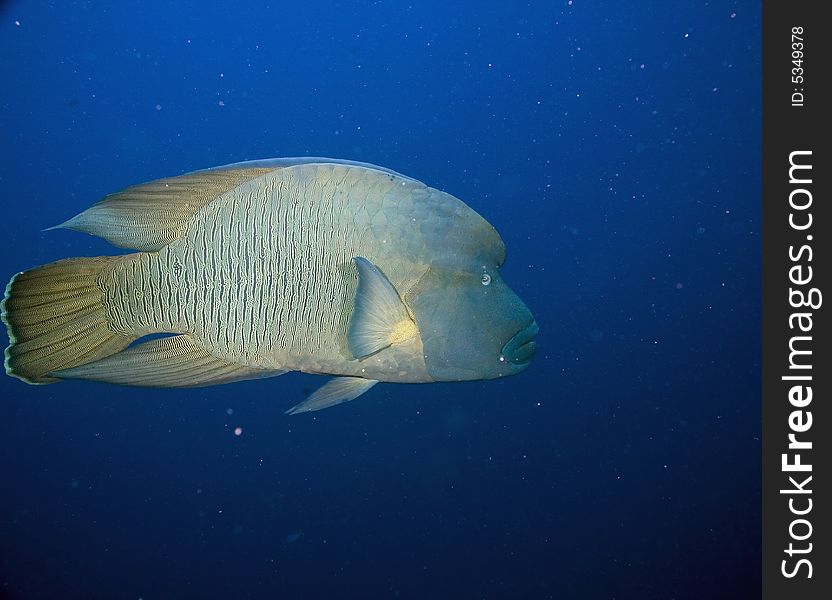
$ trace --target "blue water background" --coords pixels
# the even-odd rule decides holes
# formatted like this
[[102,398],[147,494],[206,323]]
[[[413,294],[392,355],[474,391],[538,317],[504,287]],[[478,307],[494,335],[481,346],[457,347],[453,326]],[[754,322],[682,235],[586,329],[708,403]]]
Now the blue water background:
[[357,401],[310,416],[288,417],[281,414],[324,380],[303,375],[196,390],[145,390],[78,382],[32,388],[3,375],[0,386],[0,598],[70,598],[750,598],[760,594],[760,5],[755,2],[424,1],[414,2],[17,1],[0,3],[0,181],[3,233],[0,274],[4,280],[15,272],[64,257],[118,253],[101,240],[68,231],[40,232],[126,185],[206,167],[260,157],[318,155],[370,161],[402,172],[462,198],[498,228],[509,249],[503,275],[534,312],[541,329],[538,355],[528,371],[506,380],[423,386],[379,385]]

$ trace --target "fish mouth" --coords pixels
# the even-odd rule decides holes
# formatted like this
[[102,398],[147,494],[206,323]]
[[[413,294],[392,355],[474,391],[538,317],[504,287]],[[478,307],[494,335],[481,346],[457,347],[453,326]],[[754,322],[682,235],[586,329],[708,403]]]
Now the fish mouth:
[[532,340],[540,330],[535,320],[515,334],[503,347],[501,353],[501,359],[512,363],[519,366],[524,366],[529,364],[536,351],[536,343]]

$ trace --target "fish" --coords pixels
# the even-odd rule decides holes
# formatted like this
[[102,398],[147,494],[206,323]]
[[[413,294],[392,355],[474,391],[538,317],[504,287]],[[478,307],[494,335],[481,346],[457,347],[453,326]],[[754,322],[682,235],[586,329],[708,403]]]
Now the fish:
[[252,160],[138,184],[107,196],[83,212],[54,227],[92,234],[132,253],[110,256],[69,258],[18,273],[8,282],[0,310],[10,340],[4,359],[5,373],[30,384],[48,384],[71,378],[134,386],[188,388],[273,377],[296,371],[334,377],[286,413],[312,412],[353,400],[379,383],[426,383],[494,379],[516,374],[528,368],[536,349],[537,324],[528,307],[503,280],[499,270],[507,255],[504,242],[491,224],[458,198],[394,171],[367,163],[327,158],[307,157]]

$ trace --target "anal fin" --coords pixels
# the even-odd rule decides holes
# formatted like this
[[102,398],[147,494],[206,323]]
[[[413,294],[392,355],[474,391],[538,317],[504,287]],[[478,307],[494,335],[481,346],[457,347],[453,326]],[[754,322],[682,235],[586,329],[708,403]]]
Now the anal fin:
[[287,410],[285,414],[291,415],[306,412],[316,411],[355,399],[373,387],[379,381],[355,377],[337,377],[316,390],[309,398]]
[[76,367],[49,373],[53,377],[92,380],[124,385],[152,387],[200,387],[281,375],[286,371],[253,368],[230,362],[212,355],[206,350],[193,342],[190,336],[183,334],[144,342],[101,360]]

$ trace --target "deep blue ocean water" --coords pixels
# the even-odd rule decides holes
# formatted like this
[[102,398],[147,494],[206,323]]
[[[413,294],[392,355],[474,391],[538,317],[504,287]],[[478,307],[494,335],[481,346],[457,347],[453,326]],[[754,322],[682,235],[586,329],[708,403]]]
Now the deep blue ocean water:
[[101,240],[69,231],[40,232],[127,185],[201,168],[261,157],[319,155],[373,162],[402,172],[462,198],[498,228],[509,250],[502,274],[533,311],[541,329],[537,356],[528,371],[505,380],[423,386],[379,385],[357,401],[311,415],[282,414],[325,380],[305,374],[196,390],[148,390],[79,382],[33,387],[3,375],[0,384],[0,598],[170,599],[179,598],[753,598],[760,593],[760,5],[755,2],[432,1],[408,2],[20,1],[0,2],[0,176],[3,232],[0,277],[64,257],[120,253]]

